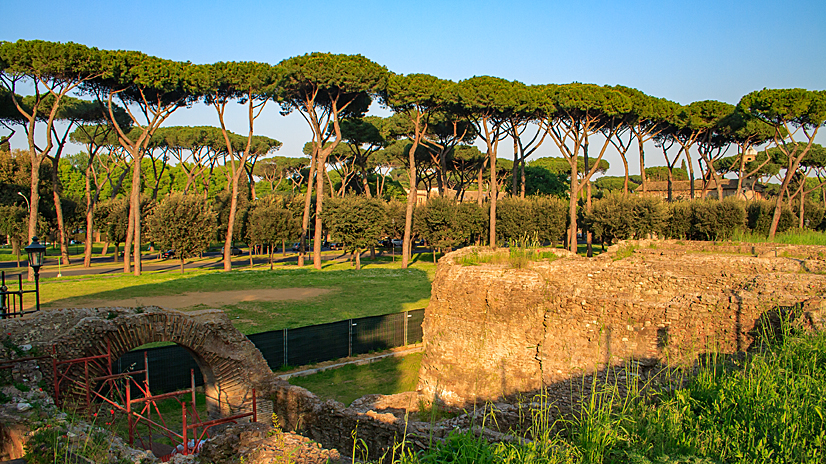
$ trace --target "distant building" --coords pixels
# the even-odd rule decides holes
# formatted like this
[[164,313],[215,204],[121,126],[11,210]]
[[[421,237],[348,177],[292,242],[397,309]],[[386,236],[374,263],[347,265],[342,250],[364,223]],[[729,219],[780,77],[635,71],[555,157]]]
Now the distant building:
[[[668,181],[648,181],[646,184],[646,191],[644,194],[641,187],[636,189],[636,193],[640,195],[653,196],[660,197],[664,199],[668,198]],[[763,186],[755,183],[753,186],[752,182],[744,180],[741,194],[738,197],[742,199],[750,200],[763,199]],[[704,181],[700,180],[694,180],[695,194],[695,198],[716,198],[718,197],[716,180],[711,180],[706,188],[704,197],[703,194],[703,187]],[[674,181],[672,187],[672,199],[691,199],[690,190],[691,185],[690,181]],[[737,196],[737,179],[722,179],[721,184],[723,188],[723,197]]]
[[[425,204],[430,197],[435,197],[439,196],[438,188],[433,188],[429,191],[421,189],[417,189],[417,197],[416,204],[418,205]],[[476,202],[478,197],[478,190],[465,190],[464,193],[460,199],[463,202]],[[458,191],[451,189],[445,189],[445,197],[456,199]],[[500,199],[504,198],[507,194],[503,191],[499,191],[497,198]],[[488,201],[488,193],[486,190],[483,194],[483,201]],[[409,189],[405,189],[406,194]]]

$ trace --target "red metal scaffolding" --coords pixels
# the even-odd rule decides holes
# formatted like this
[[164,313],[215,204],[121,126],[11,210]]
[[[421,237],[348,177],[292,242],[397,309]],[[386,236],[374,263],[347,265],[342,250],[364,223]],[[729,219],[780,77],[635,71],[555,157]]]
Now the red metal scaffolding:
[[[257,405],[255,388],[252,392],[252,412],[239,414],[208,421],[202,421],[197,411],[194,370],[190,371],[191,385],[189,389],[155,395],[150,393],[148,360],[144,351],[144,369],[113,374],[111,348],[107,341],[107,350],[105,354],[62,361],[58,361],[54,347],[52,358],[54,382],[55,401],[59,408],[65,403],[63,396],[81,396],[90,421],[97,401],[108,404],[113,415],[116,410],[126,415],[128,426],[128,442],[133,446],[138,425],[145,425],[148,430],[148,444],[140,434],[137,438],[142,448],[152,449],[153,427],[166,436],[173,445],[173,453],[160,457],[165,462],[175,453],[187,455],[197,453],[205,437],[210,438],[209,431],[212,427],[229,423],[235,423],[242,418],[251,417],[253,422],[257,422]],[[171,429],[167,424],[156,402],[174,397],[180,404],[182,423],[181,433]],[[132,398],[133,388],[139,392],[139,397]],[[191,432],[194,439],[192,447],[188,438]],[[96,372],[105,372],[100,376],[91,376]],[[184,398],[188,395],[192,398],[189,404]],[[152,420],[153,410],[157,416],[157,420]],[[144,380],[139,381],[137,377],[142,375]]]

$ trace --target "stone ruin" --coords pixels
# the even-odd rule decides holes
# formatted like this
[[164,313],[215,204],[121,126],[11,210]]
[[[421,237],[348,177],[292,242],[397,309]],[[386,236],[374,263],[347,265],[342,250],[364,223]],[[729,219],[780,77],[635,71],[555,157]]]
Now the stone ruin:
[[[557,249],[555,261],[531,261],[519,269],[506,264],[461,265],[463,255],[494,253],[482,248],[461,249],[440,259],[423,327],[425,352],[420,372],[419,391],[388,396],[370,395],[355,401],[349,408],[276,378],[254,346],[238,332],[222,311],[181,312],[154,308],[109,308],[48,311],[23,320],[0,321],[0,330],[16,333],[16,343],[58,343],[60,356],[75,357],[104,353],[107,339],[116,356],[151,341],[172,341],[188,348],[201,368],[214,416],[243,410],[252,388],[269,401],[282,427],[349,456],[354,448],[353,430],[366,447],[365,458],[378,459],[405,438],[408,446],[419,450],[447,436],[455,428],[469,428],[491,440],[520,440],[510,433],[526,430],[525,406],[536,400],[531,396],[543,391],[559,415],[571,412],[593,376],[606,376],[611,367],[634,365],[643,370],[667,364],[690,365],[705,352],[742,353],[760,341],[760,332],[769,329],[777,315],[791,308],[802,324],[823,330],[822,297],[826,288],[826,247],[802,246],[718,244],[702,242],[641,241],[620,243],[592,260]],[[221,457],[246,456],[251,464],[274,454],[283,443],[299,443],[315,457],[296,462],[321,462],[336,456],[293,436],[272,435],[254,423],[227,430],[240,440],[223,438],[204,448],[214,462],[221,462]],[[416,420],[419,406],[436,403],[453,412],[450,418],[434,423]],[[483,417],[493,411],[497,420],[480,429]]]
[[[466,248],[441,258],[423,323],[425,354],[420,372],[419,391],[453,406],[500,400],[513,395],[561,386],[570,393],[568,380],[630,363],[644,366],[693,363],[701,353],[714,352],[730,353],[746,351],[756,340],[769,314],[798,305],[808,317],[818,319],[826,283],[826,247],[802,246],[719,244],[706,242],[638,241],[613,245],[607,252],[590,259],[553,249],[560,259],[529,262],[519,270],[505,264],[461,265],[462,258],[472,253],[491,254],[490,250]],[[570,394],[559,394],[563,403]]]
[[[204,378],[208,412],[211,418],[246,412],[251,408],[252,389],[266,386],[272,378],[272,374],[264,358],[251,342],[236,329],[221,310],[210,310],[183,312],[153,307],[136,308],[78,308],[43,311],[21,318],[0,321],[2,332],[12,333],[16,343],[36,346],[40,353],[51,354],[53,345],[58,361],[106,354],[110,348],[113,362],[127,352],[146,344],[156,342],[173,342],[187,349],[197,364]],[[46,360],[40,371],[49,389],[53,386],[51,360]],[[105,375],[90,365],[90,378]]]

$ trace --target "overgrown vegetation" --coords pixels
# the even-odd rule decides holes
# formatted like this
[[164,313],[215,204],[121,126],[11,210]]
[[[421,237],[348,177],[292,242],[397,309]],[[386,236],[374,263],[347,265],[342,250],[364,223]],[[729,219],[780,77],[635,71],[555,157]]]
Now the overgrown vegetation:
[[[810,334],[796,332],[789,324],[784,324],[775,339],[743,360],[716,355],[706,356],[681,389],[657,389],[653,381],[645,392],[636,389],[628,395],[621,394],[616,384],[596,384],[590,397],[585,400],[580,415],[551,423],[547,419],[554,411],[547,398],[537,397],[532,412],[534,424],[527,435],[532,441],[524,443],[490,443],[469,432],[454,432],[448,439],[417,455],[408,454],[395,461],[401,464],[446,463],[635,463],[639,464],[670,463],[821,463],[826,442],[826,397],[822,394],[826,386],[826,333]],[[629,368],[618,377],[638,375]]]
[[464,266],[474,266],[484,264],[508,265],[513,268],[518,269],[525,268],[530,261],[547,261],[552,262],[559,258],[553,251],[547,250],[542,251],[525,247],[510,247],[508,251],[482,252],[475,251],[462,255],[456,259],[457,264]]

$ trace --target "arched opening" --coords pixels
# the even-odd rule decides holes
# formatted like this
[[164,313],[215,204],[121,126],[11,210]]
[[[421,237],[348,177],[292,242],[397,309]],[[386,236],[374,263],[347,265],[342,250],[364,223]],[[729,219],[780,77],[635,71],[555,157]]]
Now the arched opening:
[[[153,394],[166,393],[188,389],[194,386],[199,394],[197,404],[206,406],[206,413],[211,420],[221,416],[218,391],[215,376],[212,369],[198,353],[181,344],[166,344],[158,347],[156,342],[139,346],[125,353],[113,361],[113,371],[117,374],[141,370],[148,366],[148,373],[149,389]],[[133,386],[132,391],[133,397],[141,392]]]

